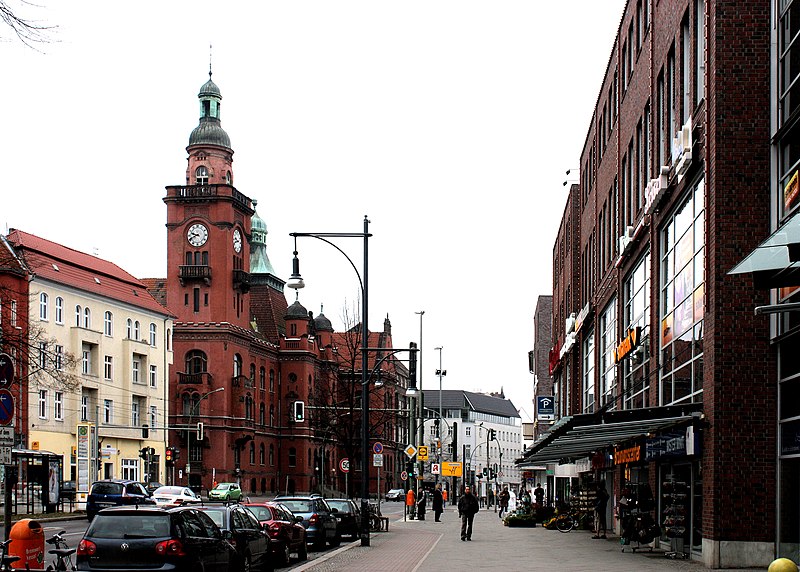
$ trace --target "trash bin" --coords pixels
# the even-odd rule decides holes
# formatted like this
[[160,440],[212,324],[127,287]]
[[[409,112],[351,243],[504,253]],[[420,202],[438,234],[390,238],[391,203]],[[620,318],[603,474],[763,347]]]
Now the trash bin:
[[8,548],[8,553],[21,558],[12,564],[12,568],[44,568],[45,549],[44,548],[44,534],[43,529],[39,522],[31,519],[22,519],[12,526],[9,537],[12,540]]

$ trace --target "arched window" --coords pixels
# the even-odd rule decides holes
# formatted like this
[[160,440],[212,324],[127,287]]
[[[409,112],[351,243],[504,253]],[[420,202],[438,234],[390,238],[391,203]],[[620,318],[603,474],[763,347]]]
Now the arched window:
[[113,336],[113,314],[109,311],[104,312],[104,334],[107,336]]
[[269,389],[270,393],[275,391],[274,386],[275,378],[275,374],[274,370],[271,369],[269,373]]
[[262,392],[266,389],[265,381],[266,371],[264,367],[261,367],[259,371],[259,387]]
[[297,375],[294,373],[290,373],[288,377],[289,382],[292,383],[296,383],[297,381]]
[[40,295],[40,320],[48,320],[49,297],[47,293],[42,292]]
[[242,372],[242,357],[238,353],[234,355],[233,366],[233,377],[235,378],[241,376]]
[[205,353],[200,350],[192,350],[186,353],[185,368],[186,373],[191,374],[203,373],[207,371],[207,358]]
[[265,447],[263,442],[259,446],[259,464],[263,466],[265,463]]
[[295,447],[290,447],[288,453],[288,466],[291,467],[296,467],[297,461],[297,452]]
[[85,306],[83,316],[83,326],[86,330],[91,328],[91,312],[89,308]]
[[259,408],[259,424],[263,426],[265,423],[266,418],[265,417],[265,404],[261,401]]
[[275,424],[274,419],[274,406],[275,405],[271,404],[269,410],[269,425],[274,427]]
[[209,174],[208,170],[206,166],[198,166],[195,172],[196,182],[197,185],[207,185],[209,182]]
[[253,418],[253,402],[252,397],[248,394],[245,398],[245,419],[249,420]]
[[154,347],[156,346],[157,336],[157,327],[155,323],[151,323],[149,326],[149,340],[150,346]]
[[231,185],[232,183],[232,175],[231,171],[227,171],[225,175],[225,178],[226,184]]
[[55,322],[58,324],[63,324],[63,318],[64,300],[61,296],[55,298]]
[[182,395],[181,403],[182,401],[182,414],[186,416],[191,415],[192,411],[192,406],[193,404],[190,393],[187,392]]
[[140,323],[137,319],[137,321],[134,321],[133,328],[133,339],[137,340],[137,341],[141,339],[140,336]]
[[75,326],[77,327],[81,327],[82,317],[82,308],[80,305],[76,305],[75,310]]
[[129,317],[126,322],[126,338],[128,339],[132,339],[133,333],[133,323],[132,321]]
[[250,374],[249,378],[251,383],[253,387],[255,387],[256,373],[256,367],[254,363],[250,363]]
[[252,440],[250,443],[249,454],[250,459],[249,460],[251,465],[255,465],[255,444]]
[[274,466],[274,445],[270,443],[269,448],[269,464],[270,466]]

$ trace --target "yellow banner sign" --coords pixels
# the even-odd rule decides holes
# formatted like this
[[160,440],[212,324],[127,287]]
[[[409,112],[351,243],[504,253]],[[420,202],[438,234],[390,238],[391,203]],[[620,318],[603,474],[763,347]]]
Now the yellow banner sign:
[[461,477],[463,473],[462,464],[461,462],[442,462],[441,465],[441,476],[456,477]]

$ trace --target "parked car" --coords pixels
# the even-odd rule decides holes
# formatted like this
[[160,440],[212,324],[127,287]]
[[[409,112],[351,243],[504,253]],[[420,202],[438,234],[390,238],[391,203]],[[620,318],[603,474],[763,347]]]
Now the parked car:
[[386,493],[385,498],[388,501],[405,501],[406,491],[400,487],[399,489],[391,489]]
[[271,503],[248,503],[244,505],[251,511],[265,528],[270,536],[275,542],[271,544],[276,560],[283,565],[289,565],[292,553],[297,553],[299,560],[303,561],[308,559],[307,537],[306,530],[302,524],[303,516],[296,516],[286,507],[278,503]]
[[254,569],[265,572],[274,570],[274,562],[272,554],[271,540],[266,530],[252,512],[243,506],[238,504],[210,505],[199,506],[198,509],[208,515],[219,528],[230,533],[231,541],[236,551],[236,558],[231,569],[240,572],[250,572]]
[[339,546],[341,538],[337,530],[335,515],[335,510],[330,507],[324,499],[318,496],[280,496],[275,498],[275,502],[282,504],[291,511],[294,515],[303,517],[302,524],[306,530],[307,540],[315,549],[320,550],[325,547],[326,541],[331,547]]
[[348,537],[352,540],[358,538],[360,533],[360,510],[354,501],[346,498],[337,498],[333,499],[326,499],[326,501],[331,508],[336,510],[335,517],[337,520],[337,531],[341,537]]
[[145,487],[148,492],[148,493],[152,494],[155,490],[165,485],[163,485],[163,484],[155,481],[151,481],[151,482],[145,484]]
[[110,507],[124,505],[155,505],[155,501],[150,496],[143,485],[137,481],[118,479],[106,479],[93,482],[87,497],[86,509],[87,515],[90,522],[100,510]]
[[62,481],[60,493],[60,499],[67,501],[76,501],[76,483],[74,480]]
[[77,547],[76,566],[78,570],[90,572],[117,572],[121,570],[187,572],[228,572],[234,555],[233,549],[226,536],[207,515],[192,507],[166,509],[154,506],[125,506],[105,509],[95,516]]
[[214,488],[209,491],[208,496],[209,500],[214,500],[237,501],[241,500],[242,495],[242,491],[237,483],[219,483]]
[[156,489],[151,495],[153,499],[158,506],[163,506],[167,508],[171,508],[185,504],[200,503],[201,500],[190,488],[181,486],[163,486]]

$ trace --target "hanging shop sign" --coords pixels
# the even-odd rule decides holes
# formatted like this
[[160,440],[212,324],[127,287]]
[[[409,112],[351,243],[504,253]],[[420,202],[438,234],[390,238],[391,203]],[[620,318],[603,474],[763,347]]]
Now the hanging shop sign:
[[536,396],[537,412],[537,419],[541,421],[550,421],[555,419],[555,401],[553,396]]
[[560,350],[561,346],[560,341],[556,341],[555,346],[549,350],[549,374],[552,375],[558,368],[560,364]]
[[576,460],[575,464],[577,473],[584,473],[592,471],[591,460],[589,457],[585,457]]
[[645,189],[645,202],[644,206],[645,214],[652,214],[655,210],[659,203],[666,193],[669,187],[668,180],[669,166],[662,166],[659,172],[659,176],[649,181]]
[[575,320],[575,324],[574,328],[576,332],[579,332],[583,324],[589,315],[591,310],[591,306],[588,302],[578,314]]
[[677,177],[677,182],[680,182],[687,171],[692,162],[692,132],[691,117],[687,121],[676,134],[672,142],[672,151],[671,156],[674,167],[674,176]]
[[640,342],[640,338],[641,328],[637,326],[637,327],[629,329],[626,336],[614,350],[615,363],[619,363],[623,359],[630,354],[633,350],[637,348]]
[[571,350],[575,343],[576,339],[576,334],[574,331],[566,335],[564,343],[561,348],[559,357],[561,359]]
[[786,422],[781,424],[781,455],[793,455],[800,454],[800,421],[796,420],[794,421]]
[[793,205],[800,191],[800,178],[798,174],[800,171],[795,171],[795,172],[784,187],[784,207],[787,211]]
[[645,460],[650,461],[696,455],[700,452],[700,445],[699,432],[695,431],[693,426],[677,430],[669,431],[649,439],[645,442]]
[[642,461],[642,445],[639,444],[634,446],[622,449],[615,449],[614,456],[614,461],[616,465],[635,463]]

